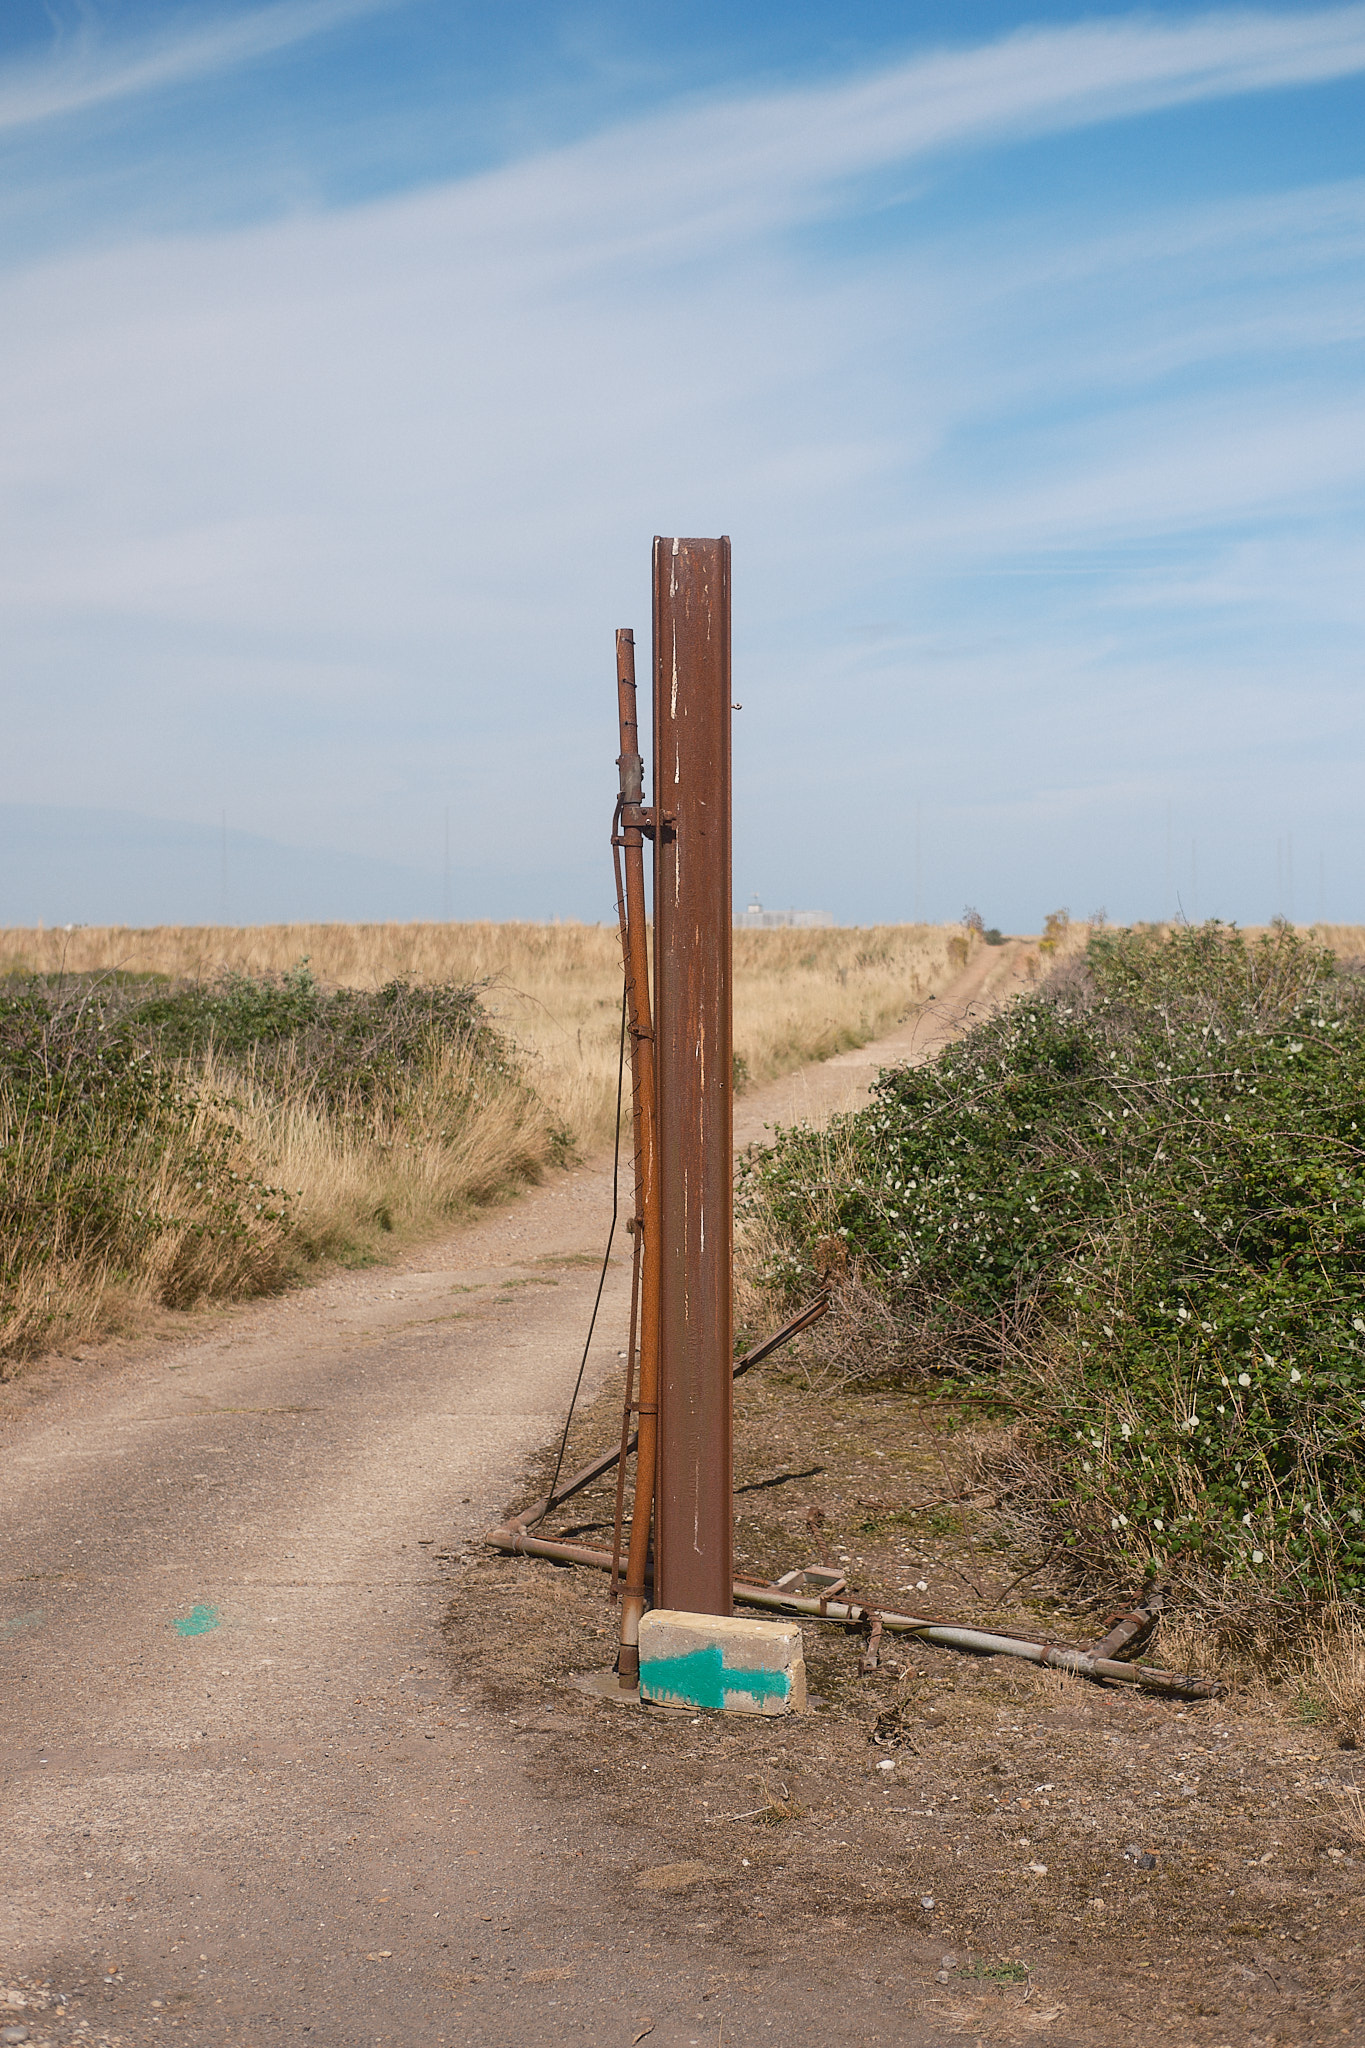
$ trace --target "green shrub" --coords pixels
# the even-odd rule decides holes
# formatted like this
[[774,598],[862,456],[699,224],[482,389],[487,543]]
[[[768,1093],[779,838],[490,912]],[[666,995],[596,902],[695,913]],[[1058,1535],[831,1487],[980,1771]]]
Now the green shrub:
[[[170,986],[161,976],[11,977],[0,984],[0,1356],[29,1353],[60,1335],[107,1326],[114,1296],[150,1298],[178,1308],[206,1295],[239,1295],[277,1285],[318,1249],[311,1232],[244,1135],[261,1129],[261,1099],[294,1116],[306,1111],[333,1132],[363,1132],[380,1157],[390,1158],[397,1143],[457,1148],[466,1185],[484,1175],[466,1160],[471,1121],[498,1096],[525,1095],[470,986],[422,987],[397,980],[375,991],[326,990],[304,964],[279,978],[230,974],[215,982]],[[236,1092],[250,1093],[256,1115],[244,1117]],[[427,1192],[444,1183],[419,1161]]]
[[192,983],[137,1001],[112,1022],[119,1036],[155,1046],[162,1055],[182,1059],[208,1051],[309,1091],[335,1114],[366,1112],[380,1103],[400,1104],[440,1048],[462,1047],[476,1053],[478,1065],[507,1072],[506,1051],[481,1010],[476,988],[457,985],[417,986],[398,978],[374,990],[323,987],[305,961],[279,977],[230,972],[213,983]]
[[[158,1299],[178,1306],[215,1289],[215,1276],[233,1274],[240,1289],[278,1276],[286,1198],[250,1169],[228,1120],[204,1104],[150,1045],[111,1025],[110,1009],[131,1000],[126,986],[100,1002],[87,990],[54,991],[41,982],[10,984],[0,996],[0,1323],[12,1348],[29,1349],[62,1320],[61,1294],[80,1285],[79,1274],[100,1274],[102,1282],[132,1282],[154,1267]],[[45,1271],[62,1275],[50,1289],[42,1284]]]
[[1030,1419],[1045,1438],[1054,1483],[1051,1513],[1064,1542],[1132,1570],[1174,1565],[1189,1577],[1320,1597],[1365,1597],[1365,990],[1326,954],[1281,925],[1255,946],[1220,925],[1192,930],[1094,932],[1083,962],[1059,969],[1038,992],[979,1025],[931,1065],[885,1073],[871,1105],[830,1136],[787,1132],[746,1174],[742,1200],[768,1221],[769,1283],[795,1294],[815,1270],[848,1270],[892,1307],[908,1359],[992,1390]]

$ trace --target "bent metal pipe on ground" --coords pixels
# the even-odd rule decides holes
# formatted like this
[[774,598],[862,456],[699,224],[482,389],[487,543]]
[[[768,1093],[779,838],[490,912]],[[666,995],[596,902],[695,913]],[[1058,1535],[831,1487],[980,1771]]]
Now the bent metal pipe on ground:
[[[733,1581],[733,1599],[778,1613],[798,1615],[853,1626],[880,1622],[882,1629],[971,1654],[1007,1655],[1104,1683],[1116,1683],[1190,1699],[1213,1699],[1225,1690],[1219,1681],[1096,1656],[1073,1645],[1047,1643],[935,1619],[911,1616],[860,1602],[799,1595],[739,1577]],[[608,1569],[612,1563],[611,1553],[588,1546],[532,1537],[516,1522],[491,1529],[484,1540],[501,1551]]]

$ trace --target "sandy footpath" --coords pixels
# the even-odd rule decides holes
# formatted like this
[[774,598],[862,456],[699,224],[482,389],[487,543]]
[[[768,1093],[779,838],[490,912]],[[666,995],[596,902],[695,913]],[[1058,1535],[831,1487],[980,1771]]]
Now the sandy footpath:
[[[224,1315],[207,1332],[38,1368],[4,1392],[0,1628],[5,1894],[0,1917],[4,2041],[191,2042],[361,2044],[624,2042],[741,2044],[766,2040],[923,2040],[871,1980],[838,1995],[790,1970],[743,1984],[698,2025],[695,1984],[715,1960],[716,1938],[652,1933],[641,1950],[593,1889],[594,1832],[570,1807],[552,1822],[502,1724],[461,1697],[461,1673],[439,1634],[453,1575],[561,1417],[583,1340],[610,1203],[610,1161],[593,1160],[395,1267],[334,1276],[308,1291]],[[1019,975],[1022,948],[983,952],[921,1015],[879,1044],[748,1095],[738,1106],[736,1141],[857,1101],[880,1064],[926,1053]],[[588,1377],[597,1386],[623,1342],[628,1269],[620,1235]]]

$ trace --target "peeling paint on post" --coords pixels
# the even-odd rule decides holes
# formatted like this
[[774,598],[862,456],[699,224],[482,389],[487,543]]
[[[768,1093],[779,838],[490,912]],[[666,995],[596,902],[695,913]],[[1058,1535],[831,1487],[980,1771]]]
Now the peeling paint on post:
[[656,1072],[658,1076],[661,1270],[658,1471],[655,1599],[665,1608],[722,1616],[732,1610],[732,1251],[731,762],[730,543],[722,539],[654,539],[654,719]]

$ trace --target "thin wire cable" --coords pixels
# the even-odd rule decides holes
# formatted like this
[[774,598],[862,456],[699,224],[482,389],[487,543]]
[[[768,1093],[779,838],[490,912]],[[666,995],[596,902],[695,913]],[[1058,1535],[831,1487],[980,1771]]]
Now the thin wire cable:
[[555,1491],[561,1471],[569,1432],[585,1371],[605,1283],[619,1210],[619,1187],[626,1028],[626,985],[623,977],[616,1108],[616,1132],[613,1163],[611,1220],[599,1280],[582,1356],[559,1447],[553,1477],[543,1509],[532,1526],[538,1525],[556,1504]]

